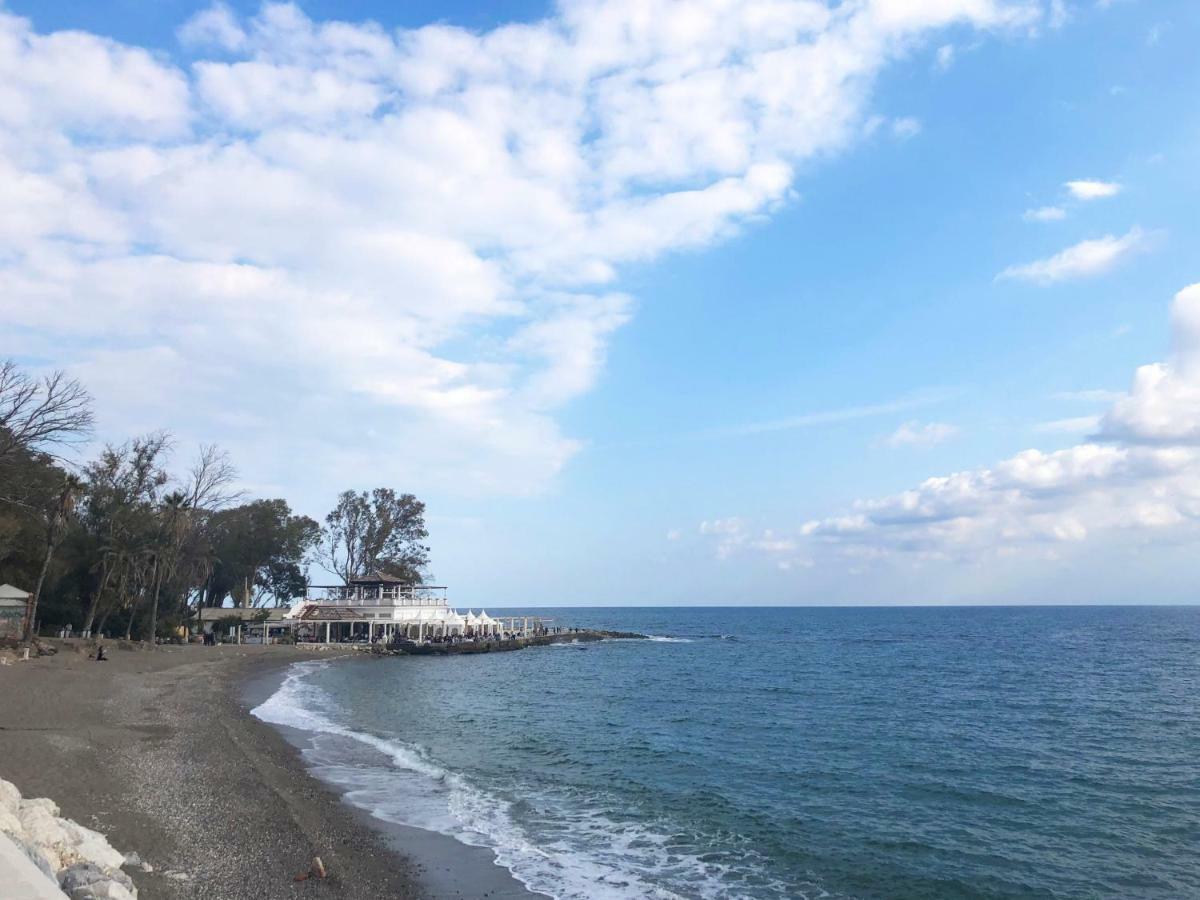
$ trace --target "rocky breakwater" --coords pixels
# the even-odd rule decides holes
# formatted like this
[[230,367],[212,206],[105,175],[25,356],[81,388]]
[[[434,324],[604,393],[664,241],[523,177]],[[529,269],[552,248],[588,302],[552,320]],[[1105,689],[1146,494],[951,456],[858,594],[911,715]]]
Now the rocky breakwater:
[[[128,864],[138,865],[148,871],[148,867],[133,855],[128,858],[110,845],[104,835],[59,816],[60,809],[52,800],[45,798],[24,799],[13,784],[0,779],[0,833],[31,861],[47,877],[49,893],[42,892],[41,896],[56,896],[55,887],[72,900],[135,900],[138,890],[121,867]],[[6,882],[5,872],[0,871],[0,885]]]

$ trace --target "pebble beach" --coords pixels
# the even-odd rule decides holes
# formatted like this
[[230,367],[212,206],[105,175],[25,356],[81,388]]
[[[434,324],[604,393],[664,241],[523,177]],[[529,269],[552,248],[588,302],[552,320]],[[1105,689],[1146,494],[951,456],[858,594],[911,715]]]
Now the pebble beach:
[[[110,642],[107,662],[94,662],[83,642],[62,641],[56,654],[0,666],[0,776],[6,783],[0,829],[35,851],[44,837],[42,872],[61,881],[70,866],[86,863],[98,869],[63,885],[71,897],[150,898],[401,898],[429,896],[420,883],[420,866],[410,861],[305,772],[296,750],[272,729],[249,716],[243,696],[245,685],[283,671],[291,663],[313,653],[282,646],[167,646],[153,649]],[[325,878],[311,876],[314,857],[321,859]],[[80,841],[90,842],[90,854],[77,852]]]

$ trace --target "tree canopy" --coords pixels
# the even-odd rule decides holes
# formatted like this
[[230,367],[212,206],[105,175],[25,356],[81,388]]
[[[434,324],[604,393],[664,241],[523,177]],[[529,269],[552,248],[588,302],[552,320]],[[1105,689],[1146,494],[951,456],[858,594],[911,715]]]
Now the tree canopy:
[[229,455],[214,445],[201,445],[182,469],[175,467],[176,449],[172,435],[159,431],[100,447],[84,464],[71,464],[58,453],[67,445],[87,437],[93,425],[91,399],[82,385],[60,373],[36,379],[10,361],[0,361],[0,580],[35,591],[36,617],[47,628],[65,625],[142,639],[171,630],[203,607],[286,605],[307,593],[313,562],[345,579],[379,570],[417,584],[423,579],[429,561],[423,503],[413,495],[386,488],[342,493],[323,523],[297,512],[282,498],[247,498],[237,487],[237,472]]

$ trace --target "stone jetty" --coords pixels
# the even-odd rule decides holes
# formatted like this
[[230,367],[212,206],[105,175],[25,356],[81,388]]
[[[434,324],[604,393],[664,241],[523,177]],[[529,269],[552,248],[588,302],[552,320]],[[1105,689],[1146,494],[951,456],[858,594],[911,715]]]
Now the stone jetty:
[[533,647],[567,643],[585,643],[609,640],[647,639],[645,635],[636,633],[601,630],[580,629],[576,630],[566,630],[545,634],[508,638],[491,638],[445,642],[418,642],[402,640],[368,645],[357,645],[356,649],[378,655],[443,655],[483,653],[513,651]]

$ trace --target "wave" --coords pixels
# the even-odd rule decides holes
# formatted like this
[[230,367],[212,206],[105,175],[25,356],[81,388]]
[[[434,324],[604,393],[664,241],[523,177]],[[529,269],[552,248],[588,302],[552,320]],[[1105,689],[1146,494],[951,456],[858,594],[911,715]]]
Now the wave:
[[654,635],[647,635],[645,639],[651,641],[658,642],[681,643],[689,643],[693,642],[692,639],[679,637]]
[[[637,898],[725,897],[744,896],[735,883],[747,875],[764,884],[753,860],[743,856],[735,872],[729,862],[718,862],[693,840],[685,840],[668,824],[631,822],[601,798],[568,798],[537,794],[510,801],[444,766],[419,747],[342,725],[320,711],[338,708],[330,697],[309,679],[330,661],[295,663],[274,695],[250,712],[262,721],[311,733],[313,745],[304,755],[316,775],[342,789],[346,800],[382,820],[445,834],[463,843],[492,849],[498,862],[530,890],[561,899],[630,900]],[[535,808],[543,835],[535,838],[513,816],[525,808]],[[382,754],[390,765],[363,760],[362,748]],[[772,896],[798,896],[779,887]]]

